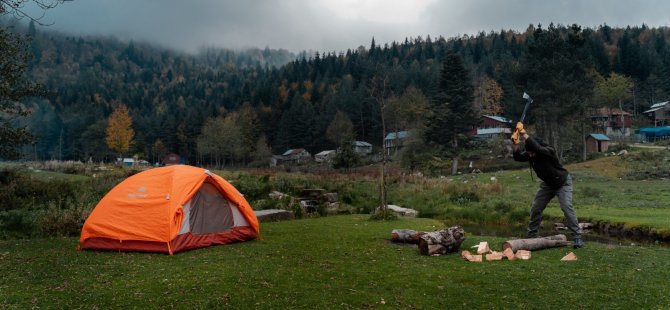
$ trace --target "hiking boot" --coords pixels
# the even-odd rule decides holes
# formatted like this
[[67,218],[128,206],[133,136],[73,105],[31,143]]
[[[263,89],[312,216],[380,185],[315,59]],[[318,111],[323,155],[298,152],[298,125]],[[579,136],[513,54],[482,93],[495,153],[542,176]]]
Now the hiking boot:
[[573,246],[574,249],[578,249],[583,247],[584,245],[581,239],[574,239]]

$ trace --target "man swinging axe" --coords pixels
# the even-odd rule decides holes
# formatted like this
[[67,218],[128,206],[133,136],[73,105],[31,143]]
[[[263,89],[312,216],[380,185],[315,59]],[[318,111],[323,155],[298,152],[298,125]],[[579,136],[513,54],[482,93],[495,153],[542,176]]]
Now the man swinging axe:
[[[581,236],[582,232],[572,203],[572,180],[570,174],[560,163],[555,150],[538,138],[530,137],[526,131],[523,124],[528,107],[532,100],[525,92],[523,98],[527,100],[521,119],[517,124],[514,132],[511,137],[513,148],[513,157],[515,161],[528,162],[537,175],[542,181],[531,206],[530,217],[526,238],[537,238],[542,218],[542,212],[553,197],[558,197],[560,207],[564,214],[569,229],[572,233],[574,249],[583,247]],[[524,141],[525,150],[521,152],[520,147],[522,137]]]

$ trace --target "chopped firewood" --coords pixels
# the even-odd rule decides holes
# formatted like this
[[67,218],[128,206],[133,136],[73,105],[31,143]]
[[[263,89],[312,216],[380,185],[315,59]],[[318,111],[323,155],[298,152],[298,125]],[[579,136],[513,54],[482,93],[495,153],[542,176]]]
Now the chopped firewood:
[[488,254],[485,255],[487,261],[498,260],[502,260],[503,256],[503,253],[494,251],[492,253]]
[[523,250],[519,250],[515,253],[515,257],[523,260],[527,260],[531,258],[531,251]]
[[577,256],[572,252],[570,252],[561,259],[561,261],[575,261],[577,260]]
[[502,254],[509,260],[515,260],[516,258],[514,252],[511,248],[506,248],[503,252]]
[[476,245],[471,248],[477,248],[477,254],[483,254],[490,253],[491,251],[489,247],[488,242],[482,241],[484,242],[481,242],[477,245]]
[[461,252],[461,257],[467,259],[469,259],[467,258],[473,255],[469,252],[469,251],[465,250]]
[[547,248],[564,246],[568,245],[567,237],[562,234],[540,238],[518,239],[513,240],[509,240],[503,243],[503,249],[510,248],[514,251],[520,250],[524,250],[533,251]]
[[472,255],[469,251],[465,250],[461,252],[461,257],[471,262],[481,262],[482,260],[482,255]]

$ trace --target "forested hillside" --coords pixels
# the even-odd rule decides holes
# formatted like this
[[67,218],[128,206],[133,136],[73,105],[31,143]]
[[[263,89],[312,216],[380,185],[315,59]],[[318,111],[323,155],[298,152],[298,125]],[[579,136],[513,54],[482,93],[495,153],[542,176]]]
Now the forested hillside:
[[[153,162],[169,151],[178,153],[190,163],[218,163],[242,165],[258,161],[291,148],[304,148],[313,153],[337,147],[337,139],[327,132],[339,111],[353,124],[353,138],[381,146],[382,136],[380,104],[385,105],[387,131],[404,130],[422,131],[428,124],[432,101],[440,95],[440,75],[445,55],[451,50],[462,56],[474,89],[474,107],[483,113],[502,115],[517,120],[524,103],[521,95],[525,90],[533,95],[535,102],[527,121],[562,148],[579,151],[581,135],[588,127],[586,108],[600,106],[618,107],[619,103],[606,100],[594,91],[599,82],[616,73],[631,79],[634,86],[621,105],[625,110],[636,113],[636,122],[643,124],[647,119],[640,113],[652,104],[667,99],[670,92],[670,29],[641,26],[614,28],[604,26],[594,29],[557,25],[531,26],[523,33],[504,30],[453,38],[415,37],[399,42],[375,42],[373,37],[369,46],[340,51],[324,51],[296,56],[287,51],[266,49],[238,51],[208,48],[195,55],[176,52],[137,42],[124,42],[110,37],[76,37],[50,32],[44,27],[37,30],[32,26],[12,28],[33,38],[30,45],[33,55],[28,73],[29,78],[45,85],[51,94],[45,98],[26,102],[33,112],[26,123],[37,138],[35,145],[24,148],[24,159],[112,160],[116,155],[105,143],[108,119],[116,107],[125,104],[132,119],[133,143],[126,156],[136,154]],[[437,152],[448,152],[448,145]]]

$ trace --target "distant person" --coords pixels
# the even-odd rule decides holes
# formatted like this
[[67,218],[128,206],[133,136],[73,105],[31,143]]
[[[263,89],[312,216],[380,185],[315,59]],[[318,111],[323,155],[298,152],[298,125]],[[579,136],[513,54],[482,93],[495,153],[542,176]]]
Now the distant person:
[[[513,151],[513,157],[515,161],[524,162],[529,162],[536,174],[542,181],[531,206],[530,217],[526,238],[537,238],[540,226],[543,212],[549,202],[553,197],[557,197],[560,207],[564,214],[568,229],[572,232],[573,241],[573,248],[580,248],[584,246],[581,237],[582,232],[572,203],[572,179],[568,171],[561,165],[554,149],[540,139],[530,137],[525,130],[522,123],[518,121],[515,131],[511,136]],[[525,141],[525,151],[521,151],[519,146],[521,136]]]

